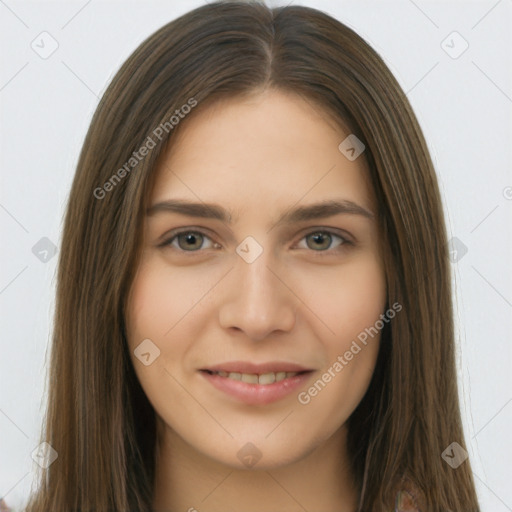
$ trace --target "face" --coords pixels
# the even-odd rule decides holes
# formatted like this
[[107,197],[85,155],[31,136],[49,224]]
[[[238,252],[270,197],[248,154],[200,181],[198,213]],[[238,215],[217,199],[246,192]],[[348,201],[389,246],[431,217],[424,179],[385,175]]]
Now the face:
[[[346,421],[362,399],[374,370],[379,347],[380,332],[361,343],[364,331],[378,323],[386,303],[386,282],[379,248],[375,202],[363,154],[351,162],[337,147],[349,134],[333,124],[309,101],[274,90],[241,99],[233,99],[212,105],[187,119],[169,151],[159,160],[145,224],[143,256],[128,297],[126,315],[128,341],[134,368],[166,437],[186,445],[199,454],[233,467],[247,467],[258,458],[258,468],[279,467],[299,460],[343,433]],[[332,201],[331,207],[311,207]]]

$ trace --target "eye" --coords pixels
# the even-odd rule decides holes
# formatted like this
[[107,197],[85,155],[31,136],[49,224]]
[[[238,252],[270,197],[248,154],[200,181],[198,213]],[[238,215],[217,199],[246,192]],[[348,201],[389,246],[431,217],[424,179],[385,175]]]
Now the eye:
[[[199,230],[184,229],[176,232],[171,232],[171,237],[162,242],[158,247],[165,247],[170,246],[174,249],[181,252],[201,252],[200,249],[206,249],[221,248],[220,244],[213,242],[211,238],[203,232]],[[317,230],[309,233],[302,237],[300,241],[306,240],[306,247],[299,247],[313,250],[313,252],[330,252],[330,250],[338,251],[346,248],[347,245],[353,245],[353,243],[344,237],[329,230]],[[339,241],[333,247],[333,243],[337,240]],[[203,243],[209,241],[206,245]]]
[[[210,237],[200,231],[184,230],[179,232],[174,233],[172,237],[163,242],[160,246],[171,246],[175,248],[179,251],[188,252],[198,252],[198,249],[213,248],[213,246],[220,246],[211,241]],[[209,247],[204,247],[202,243],[206,240],[212,242]],[[177,243],[177,248],[175,243]]]
[[[306,240],[306,248],[314,249],[314,252],[326,252],[331,249],[338,250],[345,249],[341,246],[352,245],[350,241],[340,235],[328,230],[320,230],[306,234],[301,240]],[[333,239],[337,239],[339,242],[333,247]]]

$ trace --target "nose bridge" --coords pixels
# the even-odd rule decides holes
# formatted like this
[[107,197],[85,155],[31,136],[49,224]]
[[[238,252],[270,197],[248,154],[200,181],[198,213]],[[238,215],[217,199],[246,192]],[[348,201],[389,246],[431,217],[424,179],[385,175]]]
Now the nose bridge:
[[270,269],[276,267],[275,260],[272,255],[272,251],[269,249],[262,251],[260,255],[255,258],[254,261],[247,261],[241,258],[242,261],[238,261],[236,270],[238,278],[240,279],[241,289],[248,298],[253,301],[257,301],[266,296],[267,300],[272,297],[277,298],[276,296],[281,294],[281,290],[277,290],[281,284],[274,274]]
[[253,339],[261,339],[267,336],[274,330],[289,330],[294,326],[296,305],[294,299],[293,294],[283,283],[279,274],[282,267],[274,257],[274,253],[270,248],[266,248],[251,237],[247,237],[236,249],[238,255],[231,278],[233,289],[227,294],[227,298],[220,307],[220,320],[223,327],[236,327],[246,332],[247,336]]

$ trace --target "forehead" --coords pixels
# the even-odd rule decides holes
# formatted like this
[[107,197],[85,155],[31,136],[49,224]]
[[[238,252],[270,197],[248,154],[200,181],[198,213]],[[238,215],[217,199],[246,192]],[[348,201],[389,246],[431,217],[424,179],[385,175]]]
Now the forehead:
[[183,121],[175,137],[170,140],[168,151],[159,158],[150,204],[176,198],[222,204],[231,212],[235,223],[239,213],[257,212],[260,216],[277,205],[291,205],[297,201],[305,204],[326,200],[346,200],[355,202],[371,211],[373,203],[373,195],[364,154],[351,162],[337,147],[350,134],[337,125],[314,103],[296,95],[275,90],[268,90],[248,97],[238,97],[214,103],[202,109],[200,104],[192,115]]

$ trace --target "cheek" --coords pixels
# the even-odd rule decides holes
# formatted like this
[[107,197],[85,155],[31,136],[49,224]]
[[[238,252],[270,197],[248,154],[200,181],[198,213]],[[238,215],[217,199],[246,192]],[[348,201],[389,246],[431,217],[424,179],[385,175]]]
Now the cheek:
[[[334,287],[333,280],[317,279],[315,288],[311,283],[304,285],[315,292],[308,294],[308,302],[318,314],[319,320],[318,334],[325,333],[320,337],[327,357],[325,365],[319,377],[305,392],[303,403],[310,398],[317,415],[330,411],[326,426],[345,421],[361,400],[367,389],[374,371],[379,349],[381,330],[374,328],[384,312],[386,303],[386,286],[384,270],[377,258],[372,255],[339,269]],[[329,330],[319,324],[328,326]]]
[[[178,320],[177,316],[177,299],[172,285],[165,276],[165,272],[156,272],[150,265],[142,264],[132,285],[126,309],[126,321],[127,341],[133,366],[139,381],[153,407],[158,411],[159,403],[154,401],[161,395],[162,383],[168,380],[165,373],[165,368],[172,372],[172,362],[180,359],[180,353],[183,349],[179,343],[163,343],[173,334],[172,327]],[[144,359],[146,353],[150,354],[149,361]],[[164,334],[171,329],[167,336]]]
[[128,340],[131,347],[133,348],[144,339],[158,340],[166,330],[164,317],[163,313],[169,300],[169,291],[165,285],[165,280],[161,279],[157,281],[153,272],[147,267],[141,267],[133,283],[127,304],[126,319]]
[[[173,338],[174,333],[186,324],[186,316],[190,314],[204,292],[201,288],[204,281],[197,277],[191,279],[190,273],[186,270],[176,269],[172,270],[157,261],[147,261],[141,266],[133,283],[127,307],[127,324],[128,336],[131,343],[135,344],[146,338],[153,339],[162,345],[180,348],[179,340],[173,340],[172,344],[164,342]],[[184,338],[180,333],[180,339]]]
[[323,275],[304,275],[302,289],[308,305],[318,318],[318,322],[324,325],[322,331],[327,334],[323,336],[324,344],[333,349],[342,350],[366,328],[372,326],[384,311],[386,300],[386,285],[384,271],[378,259],[373,255],[368,255],[354,260],[353,264],[338,267],[335,277],[331,271]]
[[[191,279],[178,270],[171,271],[156,260],[148,258],[141,263],[131,287],[127,302],[125,319],[128,344],[133,367],[144,392],[156,411],[166,410],[166,396],[176,396],[177,391],[175,382],[170,376],[175,374],[193,341],[196,337],[192,331],[195,327],[186,321],[197,298],[198,291],[189,286]],[[150,352],[150,363],[145,365],[139,354]],[[140,350],[142,346],[146,347],[144,351]],[[151,340],[150,344],[144,340]]]

